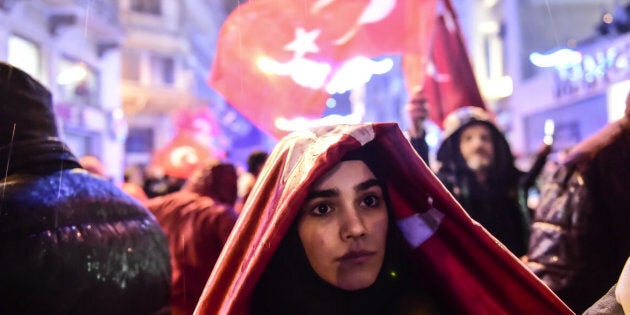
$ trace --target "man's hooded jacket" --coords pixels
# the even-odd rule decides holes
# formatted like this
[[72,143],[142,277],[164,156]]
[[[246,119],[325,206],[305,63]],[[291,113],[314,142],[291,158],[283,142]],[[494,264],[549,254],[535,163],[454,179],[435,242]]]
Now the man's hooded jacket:
[[[445,120],[445,137],[437,152],[438,167],[437,176],[474,220],[478,222],[497,238],[503,242],[515,255],[520,256],[525,254],[529,235],[529,212],[525,205],[519,199],[523,193],[521,183],[526,175],[515,167],[513,155],[506,139],[493,122],[489,113],[478,107],[463,107],[451,113]],[[477,124],[486,126],[490,130],[494,149],[494,159],[488,171],[487,182],[482,184],[478,182],[473,172],[468,166],[460,150],[460,137],[465,128]]]

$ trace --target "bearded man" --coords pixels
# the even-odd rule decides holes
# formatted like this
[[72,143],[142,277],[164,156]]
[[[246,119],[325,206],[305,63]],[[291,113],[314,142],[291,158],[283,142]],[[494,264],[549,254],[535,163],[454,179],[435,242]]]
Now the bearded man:
[[526,253],[529,230],[529,214],[527,208],[519,202],[519,194],[522,193],[520,183],[526,174],[517,169],[507,140],[494,123],[490,114],[480,107],[463,107],[448,115],[444,122],[445,134],[437,153],[438,168],[437,176],[473,219],[478,222],[518,257]]

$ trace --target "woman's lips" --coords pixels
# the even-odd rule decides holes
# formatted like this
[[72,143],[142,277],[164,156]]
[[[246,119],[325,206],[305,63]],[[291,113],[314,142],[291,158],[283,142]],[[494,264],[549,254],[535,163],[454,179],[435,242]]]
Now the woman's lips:
[[372,258],[375,254],[375,252],[369,251],[361,250],[359,251],[350,251],[345,254],[339,258],[337,259],[342,263],[355,264],[359,264],[363,263]]

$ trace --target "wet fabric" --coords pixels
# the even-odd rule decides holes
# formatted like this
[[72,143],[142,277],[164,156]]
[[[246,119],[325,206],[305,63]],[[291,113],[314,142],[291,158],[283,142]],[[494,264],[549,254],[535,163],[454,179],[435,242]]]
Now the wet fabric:
[[195,314],[250,314],[254,291],[268,264],[287,235],[313,183],[341,160],[345,153],[369,143],[372,148],[373,158],[383,164],[387,171],[379,179],[385,183],[391,204],[390,210],[397,219],[396,224],[413,254],[407,262],[408,267],[418,274],[424,287],[429,287],[434,295],[448,303],[447,308],[454,314],[571,314],[570,310],[514,256],[500,243],[469,217],[417,155],[397,125],[392,122],[360,125],[340,125],[295,132],[281,140],[273,150],[248,201],[235,226],[207,283],[196,309]]

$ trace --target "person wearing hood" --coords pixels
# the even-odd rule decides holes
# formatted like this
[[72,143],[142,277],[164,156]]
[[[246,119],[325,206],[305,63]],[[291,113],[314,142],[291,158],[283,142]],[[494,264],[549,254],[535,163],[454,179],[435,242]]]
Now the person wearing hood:
[[554,174],[541,187],[540,203],[536,208],[528,252],[525,258],[528,267],[577,313],[581,313],[609,290],[621,272],[625,262],[630,255],[630,92],[626,100],[626,108],[623,117],[610,123],[595,134],[572,147]]
[[[451,112],[444,120],[444,138],[438,149],[437,155],[438,167],[437,176],[473,219],[478,222],[505,245],[514,254],[520,257],[526,253],[529,234],[530,212],[522,201],[522,183],[526,177],[533,177],[516,168],[511,150],[505,137],[496,126],[490,113],[482,108],[467,106]],[[539,167],[531,172],[541,172]],[[548,149],[544,155],[548,154]]]
[[228,236],[232,229],[237,217],[234,207],[237,196],[237,174],[236,169],[232,164],[213,159],[202,164],[190,177],[179,191],[149,199],[145,204],[155,216],[167,235],[171,256],[172,278],[171,305],[171,315],[192,314],[206,281]]
[[166,314],[169,310],[170,276],[169,254],[165,236],[155,219],[147,209],[112,183],[84,170],[66,144],[60,140],[55,120],[51,94],[45,87],[21,70],[5,63],[0,63],[0,164],[3,170],[0,179],[0,314]]
[[537,278],[480,226],[470,219],[417,154],[396,123],[376,123],[370,124],[328,126],[295,132],[280,140],[271,153],[250,196],[208,280],[194,314],[517,314],[571,314],[570,310]]

